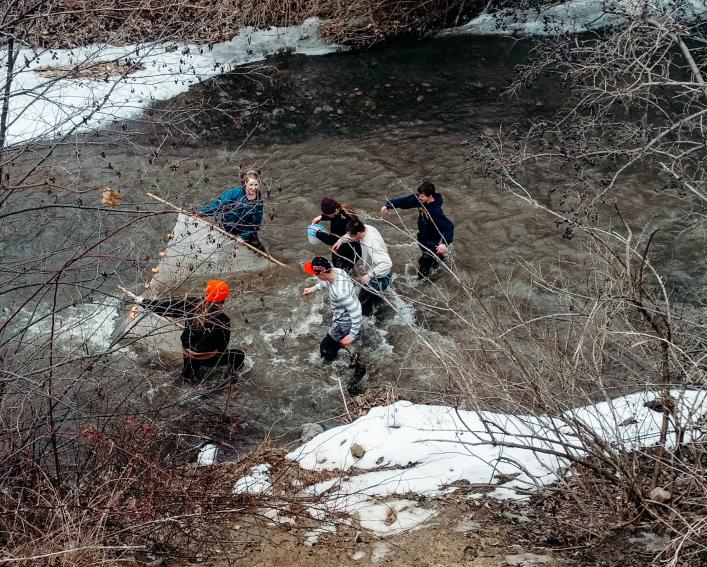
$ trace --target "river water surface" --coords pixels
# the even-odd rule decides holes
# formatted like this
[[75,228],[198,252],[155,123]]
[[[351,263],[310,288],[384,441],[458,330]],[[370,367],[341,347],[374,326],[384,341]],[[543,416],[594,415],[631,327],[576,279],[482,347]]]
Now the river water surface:
[[[554,82],[539,83],[516,99],[500,96],[513,77],[514,66],[524,61],[529,43],[503,39],[452,38],[313,57],[285,56],[271,59],[253,75],[234,74],[210,81],[159,107],[175,113],[171,132],[153,130],[142,120],[126,126],[134,145],[112,143],[118,134],[101,133],[80,147],[81,158],[65,148],[53,168],[56,175],[68,179],[80,174],[82,186],[110,185],[122,188],[126,204],[159,210],[144,193],[151,190],[185,207],[204,201],[237,183],[239,166],[260,168],[267,187],[267,225],[260,234],[265,245],[292,268],[271,270],[239,282],[229,310],[233,323],[234,344],[246,349],[254,364],[236,391],[215,396],[229,396],[227,410],[239,415],[241,442],[257,440],[268,434],[296,437],[303,423],[316,421],[328,426],[346,414],[338,382],[350,374],[343,362],[329,367],[319,361],[318,346],[330,319],[326,295],[304,298],[300,293],[308,282],[300,264],[326,249],[308,245],[305,230],[325,194],[351,204],[382,231],[394,261],[396,277],[390,308],[365,324],[365,357],[370,387],[418,399],[441,399],[448,393],[443,372],[421,351],[419,336],[429,336],[451,348],[464,343],[464,330],[447,328],[443,316],[429,317],[413,302],[452,292],[452,276],[443,276],[434,286],[417,284],[413,274],[418,251],[414,241],[416,213],[410,210],[386,224],[378,219],[378,210],[386,198],[413,191],[425,178],[434,182],[445,200],[445,210],[456,226],[452,258],[454,270],[484,298],[500,295],[500,281],[518,261],[552,265],[560,258],[570,256],[581,241],[581,235],[568,241],[552,219],[499,190],[491,181],[473,175],[467,149],[492,129],[542,119],[562,105],[560,90]],[[119,267],[103,259],[109,273],[117,268],[122,283],[138,291],[146,279],[175,217],[165,213],[127,230],[122,240]],[[675,214],[672,202],[655,191],[653,181],[637,172],[625,176],[621,203],[632,226],[669,219]],[[663,262],[686,287],[703,258],[704,241],[684,243],[667,234],[659,242]],[[554,204],[558,189],[569,180],[561,170],[536,173],[529,183],[537,199]],[[178,365],[161,365],[139,353],[129,364],[153,369],[153,392],[174,387]],[[55,239],[81,229],[76,217],[65,216],[54,222]],[[142,149],[151,141],[163,147],[155,159]],[[600,213],[600,223],[616,223],[608,208]],[[197,116],[190,109],[199,106],[219,107]],[[31,245],[17,242],[14,252],[21,256]],[[115,289],[116,277],[109,276],[104,290]]]

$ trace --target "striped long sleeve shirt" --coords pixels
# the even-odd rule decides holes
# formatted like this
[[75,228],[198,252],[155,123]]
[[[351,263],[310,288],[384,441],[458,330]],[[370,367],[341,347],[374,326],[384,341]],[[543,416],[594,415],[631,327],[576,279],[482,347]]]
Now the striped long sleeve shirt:
[[349,329],[348,333],[354,337],[358,336],[360,332],[362,315],[361,305],[357,293],[357,287],[353,281],[344,270],[337,268],[332,269],[337,278],[332,282],[320,281],[317,285],[313,286],[312,291],[318,291],[324,289],[328,289],[331,307],[333,312],[333,319],[332,324],[340,328]]

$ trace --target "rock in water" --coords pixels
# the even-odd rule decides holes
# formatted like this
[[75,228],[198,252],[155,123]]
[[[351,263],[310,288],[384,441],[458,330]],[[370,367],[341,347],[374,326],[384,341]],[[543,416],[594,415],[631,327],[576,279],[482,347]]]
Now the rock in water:
[[318,435],[324,432],[324,428],[320,424],[316,423],[307,423],[302,426],[302,429],[300,439],[301,443],[306,443]]

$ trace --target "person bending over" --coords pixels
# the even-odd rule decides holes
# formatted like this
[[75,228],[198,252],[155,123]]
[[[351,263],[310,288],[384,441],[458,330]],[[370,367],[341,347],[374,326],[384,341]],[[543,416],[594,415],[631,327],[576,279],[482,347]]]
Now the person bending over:
[[305,272],[318,278],[319,282],[315,286],[303,289],[303,295],[307,296],[323,289],[328,289],[330,304],[333,313],[332,322],[327,333],[320,345],[320,354],[326,361],[333,361],[342,347],[349,349],[354,348],[352,344],[360,339],[361,331],[361,305],[357,296],[357,285],[343,269],[333,267],[329,260],[318,255],[311,261],[304,265]]
[[[315,235],[317,239],[331,247],[346,233],[346,227],[349,221],[357,218],[353,209],[345,204],[339,204],[334,198],[326,196],[321,200],[321,214],[312,220],[312,224],[316,224],[326,220],[330,221],[330,231],[317,231]],[[337,252],[332,252],[332,263],[335,268],[340,268],[349,272],[353,269],[357,258],[361,256],[360,245],[356,242],[349,242],[342,245]]]
[[136,298],[136,302],[145,309],[165,317],[184,319],[184,328],[180,337],[183,351],[183,365],[182,376],[188,380],[196,382],[199,378],[199,369],[227,365],[234,374],[242,367],[245,359],[244,351],[237,349],[229,349],[230,333],[230,319],[223,310],[223,305],[230,293],[229,285],[223,280],[213,279],[208,282],[204,298],[187,298],[182,300],[170,299],[147,300],[141,297]]
[[386,245],[379,231],[371,225],[366,225],[358,219],[352,219],[347,225],[347,234],[341,237],[333,247],[335,252],[346,242],[358,242],[361,246],[362,257],[365,273],[359,280],[363,287],[359,294],[364,317],[372,314],[374,306],[382,301],[380,294],[388,288],[392,279],[392,262],[388,253]]

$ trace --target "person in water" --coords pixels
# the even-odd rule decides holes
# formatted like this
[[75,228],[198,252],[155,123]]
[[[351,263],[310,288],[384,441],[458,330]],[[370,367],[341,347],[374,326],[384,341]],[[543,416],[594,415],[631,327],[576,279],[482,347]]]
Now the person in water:
[[[353,209],[348,205],[338,203],[334,198],[327,196],[321,200],[321,214],[312,220],[312,224],[316,224],[326,220],[331,222],[329,232],[319,230],[315,234],[316,238],[330,247],[337,243],[340,237],[346,234],[346,226],[350,220],[357,218]],[[348,272],[352,271],[357,258],[361,256],[361,248],[357,242],[347,242],[341,246],[337,252],[332,252],[332,263],[335,268],[341,268]]]
[[316,276],[320,281],[316,285],[303,290],[303,295],[307,296],[323,289],[327,289],[333,314],[332,322],[325,337],[320,344],[320,354],[326,361],[333,361],[342,347],[350,349],[353,343],[359,339],[361,334],[361,319],[362,315],[361,306],[357,294],[357,285],[343,269],[333,267],[327,258],[318,256],[304,265],[304,269],[307,274]]
[[222,228],[239,239],[262,251],[265,250],[259,239],[258,232],[262,225],[264,204],[262,195],[260,190],[261,182],[259,174],[255,171],[250,170],[245,173],[242,180],[243,186],[229,188],[217,198],[199,207],[197,211],[200,216],[213,216]]
[[392,279],[392,262],[388,253],[386,245],[379,231],[371,225],[366,225],[358,219],[352,219],[347,225],[347,233],[332,247],[335,252],[347,242],[358,242],[361,247],[362,257],[365,273],[359,280],[363,287],[358,295],[361,303],[364,317],[372,314],[374,306],[381,301],[381,293],[387,289]]
[[454,224],[444,213],[442,209],[443,201],[442,195],[437,193],[433,183],[425,181],[418,187],[417,194],[398,197],[387,201],[380,211],[383,215],[392,209],[418,209],[418,229],[417,240],[422,253],[418,261],[418,274],[420,278],[427,278],[440,262],[445,261],[449,245],[452,243],[454,234]]
[[228,348],[230,337],[230,319],[223,311],[223,305],[230,293],[230,288],[224,280],[213,279],[208,282],[203,298],[187,298],[183,300],[169,299],[146,300],[138,296],[136,302],[142,307],[161,316],[184,319],[184,328],[180,337],[183,351],[183,364],[182,377],[193,382],[199,380],[199,369],[227,365],[234,375],[243,365],[246,354],[241,350]]

